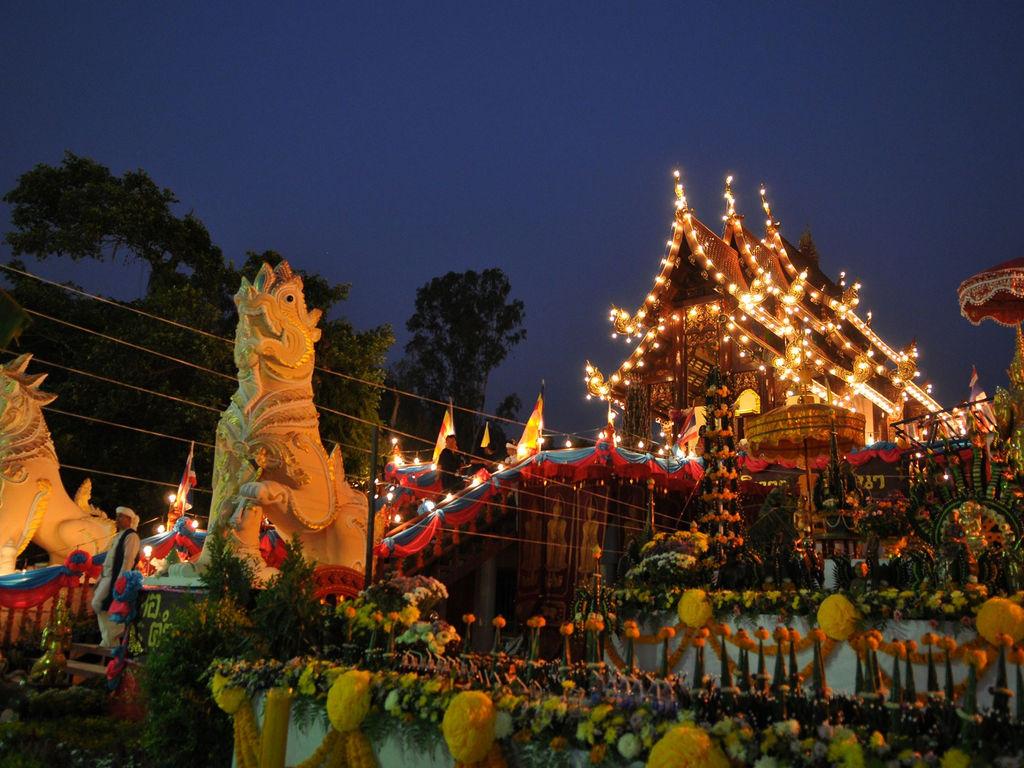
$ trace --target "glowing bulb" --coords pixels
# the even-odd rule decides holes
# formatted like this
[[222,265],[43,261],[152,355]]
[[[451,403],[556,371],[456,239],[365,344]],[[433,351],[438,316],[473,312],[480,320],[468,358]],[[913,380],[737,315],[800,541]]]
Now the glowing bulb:
[[157,533],[159,534],[163,534],[166,530],[166,529],[165,525],[161,524],[157,526]]
[[143,556],[147,559],[151,558],[152,553],[152,546],[147,545],[142,548]]

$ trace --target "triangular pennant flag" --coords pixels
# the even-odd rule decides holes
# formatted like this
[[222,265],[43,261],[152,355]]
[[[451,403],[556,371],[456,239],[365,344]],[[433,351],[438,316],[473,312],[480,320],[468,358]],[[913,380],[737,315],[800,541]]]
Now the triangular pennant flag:
[[517,447],[517,457],[521,459],[539,450],[541,446],[543,427],[543,387],[541,392],[538,396],[535,406],[527,422]]
[[449,403],[449,407],[446,409],[436,441],[431,462],[436,464],[441,453],[445,446],[446,439],[449,435],[454,434],[454,420],[452,407]]
[[489,446],[491,440],[489,432],[489,422],[485,422],[485,429],[481,440],[480,447],[485,448]]

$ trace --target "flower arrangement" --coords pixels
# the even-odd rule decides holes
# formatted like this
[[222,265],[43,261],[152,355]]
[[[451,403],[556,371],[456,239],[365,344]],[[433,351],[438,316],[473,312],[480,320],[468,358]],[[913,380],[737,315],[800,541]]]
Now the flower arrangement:
[[[893,620],[913,619],[932,620],[971,620],[989,596],[985,585],[968,585],[961,589],[935,589],[903,590],[893,587],[868,588],[835,592],[816,589],[708,590],[706,595],[715,616],[725,618],[755,617],[762,614],[773,614],[783,618],[791,616],[816,616],[822,603],[833,594],[842,594],[849,600],[866,624],[880,624]],[[689,587],[684,584],[648,587],[635,584],[615,591],[623,616],[637,617],[675,610],[683,594]],[[1019,605],[1024,599],[1024,592],[1008,598]]]
[[396,637],[396,643],[410,650],[425,650],[436,655],[443,655],[451,646],[459,644],[461,638],[453,626],[442,620],[436,619],[432,621],[416,621],[410,624],[404,633]]
[[[305,677],[311,684],[294,687],[294,695],[327,709],[335,680],[356,673],[369,692],[365,730],[372,737],[387,734],[415,738],[418,748],[431,749],[444,739],[475,758],[492,736],[516,757],[514,764],[534,766],[558,764],[573,750],[573,764],[622,765],[645,760],[649,766],[693,765],[816,768],[823,766],[915,766],[1020,765],[1024,750],[1024,737],[1010,720],[978,714],[986,737],[966,738],[955,729],[932,728],[944,704],[904,708],[901,720],[880,719],[874,706],[857,697],[834,697],[835,712],[842,712],[842,723],[811,707],[796,706],[790,719],[779,718],[773,699],[760,693],[745,694],[732,701],[702,688],[688,689],[678,681],[655,685],[641,677],[606,682],[594,677],[565,677],[559,685],[522,686],[514,676],[491,676],[489,685],[479,677],[460,677],[449,672],[354,671],[314,659],[296,659],[286,663],[219,661],[211,668],[219,697],[226,691],[244,690],[250,695],[295,684]],[[478,743],[469,723],[476,722],[489,736]]]

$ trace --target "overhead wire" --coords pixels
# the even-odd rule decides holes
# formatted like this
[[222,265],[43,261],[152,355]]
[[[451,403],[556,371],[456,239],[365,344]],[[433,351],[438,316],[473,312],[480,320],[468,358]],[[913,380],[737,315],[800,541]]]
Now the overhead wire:
[[[95,335],[113,343],[124,345],[137,351],[145,352],[177,362],[178,359],[141,345],[135,344],[86,327],[56,319],[42,313],[34,314],[82,332]],[[178,400],[180,402],[220,413],[218,409],[190,401],[132,385],[82,371],[77,371],[86,375],[98,378],[108,383],[119,384],[138,390]],[[370,426],[380,426],[376,422],[337,410],[314,402],[315,407],[322,412],[331,414]],[[388,431],[406,438],[417,441],[429,446],[433,445],[433,441],[390,427]],[[187,363],[191,368],[225,378],[231,378],[220,372],[205,366],[193,363]],[[488,457],[477,456],[469,453],[463,453],[467,457],[489,462]],[[571,484],[555,480],[549,480],[553,484],[572,488]],[[646,510],[637,505],[625,505],[638,509],[646,514]],[[52,364],[47,361],[39,359],[42,364]],[[66,371],[71,369],[63,367]]]
[[[94,374],[78,369],[61,365],[36,357],[32,358],[44,365],[48,365],[74,373],[98,379],[116,386],[122,386],[137,391],[174,400],[183,404],[205,409],[220,413],[217,409],[183,398],[174,396]],[[376,426],[375,422],[350,414],[323,406],[317,405],[320,410],[367,425]],[[617,500],[617,504],[621,507],[637,510],[644,515],[648,514],[648,510],[639,505]],[[407,438],[431,444],[427,439],[397,430],[390,431]],[[576,490],[572,484],[552,479],[547,479],[551,484],[560,487]],[[544,495],[524,489],[517,491],[524,495],[547,499]],[[615,517],[619,517],[624,520],[634,520],[627,515],[608,513]],[[463,454],[471,458],[475,458],[487,461],[486,457],[477,457],[470,454]],[[18,354],[6,348],[2,351],[12,354]]]
[[[137,476],[69,464],[61,463],[60,466],[63,469],[68,469],[85,473],[104,475],[121,479],[146,483],[171,488],[177,488],[178,484],[139,477]],[[212,494],[212,490],[193,486],[192,490],[203,493]]]
[[[199,328],[148,312],[139,308],[98,295],[73,286],[57,282],[7,264],[0,264],[0,269],[29,278],[62,290],[112,306],[185,330],[228,344],[234,344],[233,340]],[[315,370],[368,386],[385,390],[396,394],[447,407],[451,406],[455,410],[472,414],[519,426],[526,426],[525,422],[440,400],[385,384],[320,366],[314,366]],[[595,430],[585,430],[581,432],[569,432],[551,429],[551,433],[570,435],[589,442],[597,442],[592,438],[585,437],[584,433]]]
[[[202,372],[233,381],[233,377],[205,366],[178,358],[98,331],[33,310],[25,308],[29,313],[88,334],[92,334],[105,340],[178,363]],[[108,383],[118,384],[219,413],[218,409],[152,390],[146,389],[97,375],[53,363],[37,358],[42,363],[102,380]],[[177,327],[230,343],[228,339],[155,315],[109,300],[104,300],[105,303],[124,308],[160,321],[165,321]],[[318,410],[352,420],[370,426],[380,426],[378,423],[318,404],[313,403]],[[388,431],[406,438],[417,441],[429,446],[434,444],[431,440],[388,427]],[[65,286],[38,277],[42,281],[99,300],[103,299],[87,292]],[[0,267],[29,277],[36,278],[33,274],[0,263]],[[637,505],[620,502],[623,506],[636,509],[647,515],[647,510]],[[490,462],[489,458],[463,452],[467,457]],[[572,488],[572,484],[550,479],[551,484]],[[359,380],[366,384],[375,385],[374,382]],[[488,415],[478,411],[472,411],[482,415]]]

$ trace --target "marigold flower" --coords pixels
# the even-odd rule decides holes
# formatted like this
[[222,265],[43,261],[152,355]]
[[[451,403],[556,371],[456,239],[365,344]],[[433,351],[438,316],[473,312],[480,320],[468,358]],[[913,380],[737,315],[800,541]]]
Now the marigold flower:
[[770,638],[771,634],[767,629],[763,627],[759,627],[755,633],[757,637],[762,640],[766,640]]
[[676,632],[675,628],[666,626],[659,628],[657,636],[659,640],[671,639],[675,637]]
[[985,652],[981,650],[974,650],[965,654],[964,661],[971,666],[975,667],[979,671],[985,667],[987,663],[987,656]]
[[492,620],[492,625],[496,628],[503,628],[507,625],[506,619],[502,616],[497,614]]

